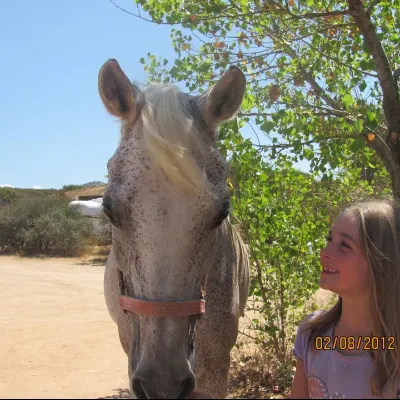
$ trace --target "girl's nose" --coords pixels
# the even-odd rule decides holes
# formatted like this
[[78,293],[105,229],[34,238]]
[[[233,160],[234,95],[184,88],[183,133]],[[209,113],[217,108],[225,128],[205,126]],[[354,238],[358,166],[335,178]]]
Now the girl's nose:
[[331,255],[327,247],[327,246],[320,250],[320,256],[321,260],[327,260],[331,259],[332,256]]

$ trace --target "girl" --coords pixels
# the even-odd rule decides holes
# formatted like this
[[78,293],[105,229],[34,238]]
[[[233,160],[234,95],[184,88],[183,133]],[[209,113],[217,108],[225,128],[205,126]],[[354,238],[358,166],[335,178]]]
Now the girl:
[[333,292],[339,296],[336,305],[328,311],[321,311],[310,315],[302,322],[298,330],[293,351],[297,361],[296,372],[292,385],[291,398],[400,398],[400,203],[392,200],[369,200],[354,204],[339,215],[327,237],[327,244],[320,254],[322,269],[320,280],[320,287]]

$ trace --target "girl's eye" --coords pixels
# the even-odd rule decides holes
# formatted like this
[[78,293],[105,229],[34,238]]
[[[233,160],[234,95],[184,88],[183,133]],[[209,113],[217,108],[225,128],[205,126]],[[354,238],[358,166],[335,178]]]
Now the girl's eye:
[[[351,249],[353,248],[346,243],[342,241],[341,244],[344,248],[345,247],[349,249]],[[332,237],[328,236],[326,238],[327,242],[331,242],[332,241]]]

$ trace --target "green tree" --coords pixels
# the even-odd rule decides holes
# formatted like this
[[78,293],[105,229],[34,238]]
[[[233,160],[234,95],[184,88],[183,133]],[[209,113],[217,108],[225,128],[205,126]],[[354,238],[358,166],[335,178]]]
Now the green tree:
[[263,321],[253,319],[253,327],[258,333],[258,340],[267,351],[272,349],[275,357],[285,371],[288,366],[296,328],[304,314],[312,309],[313,303],[309,301],[317,290],[320,271],[319,260],[319,249],[324,246],[327,232],[338,213],[347,205],[366,196],[382,194],[380,187],[372,186],[366,181],[359,181],[355,175],[324,181],[316,181],[312,175],[295,170],[288,161],[280,160],[272,167],[265,161],[260,153],[248,139],[243,139],[240,133],[236,122],[233,121],[221,127],[219,140],[222,153],[229,159],[230,175],[229,184],[231,188],[234,220],[249,247],[252,267],[252,278],[251,293],[263,300],[256,308],[263,317]]
[[[289,161],[310,160],[312,171],[330,179],[341,168],[362,176],[368,175],[391,183],[393,194],[400,198],[400,105],[397,81],[400,73],[395,64],[399,58],[400,3],[394,1],[356,0],[309,0],[305,1],[285,0],[212,0],[205,2],[190,0],[184,2],[173,0],[135,0],[140,12],[136,16],[141,18],[140,7],[150,15],[147,21],[174,26],[171,32],[172,43],[178,57],[169,68],[167,60],[161,60],[149,53],[145,69],[151,73],[152,78],[164,81],[184,81],[191,91],[201,91],[216,80],[229,64],[239,64],[247,75],[248,89],[241,115],[245,122],[253,122],[268,136],[272,144],[260,147],[270,159],[284,158]],[[355,159],[359,168],[354,168]]]

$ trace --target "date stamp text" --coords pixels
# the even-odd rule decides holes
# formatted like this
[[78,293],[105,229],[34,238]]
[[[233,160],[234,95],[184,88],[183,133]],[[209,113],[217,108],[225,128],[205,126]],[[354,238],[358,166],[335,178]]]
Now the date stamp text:
[[392,336],[387,337],[369,336],[362,336],[356,337],[352,336],[346,337],[345,336],[339,337],[321,336],[317,336],[315,340],[315,346],[317,350],[341,350],[345,351],[350,350],[395,350],[395,338]]

